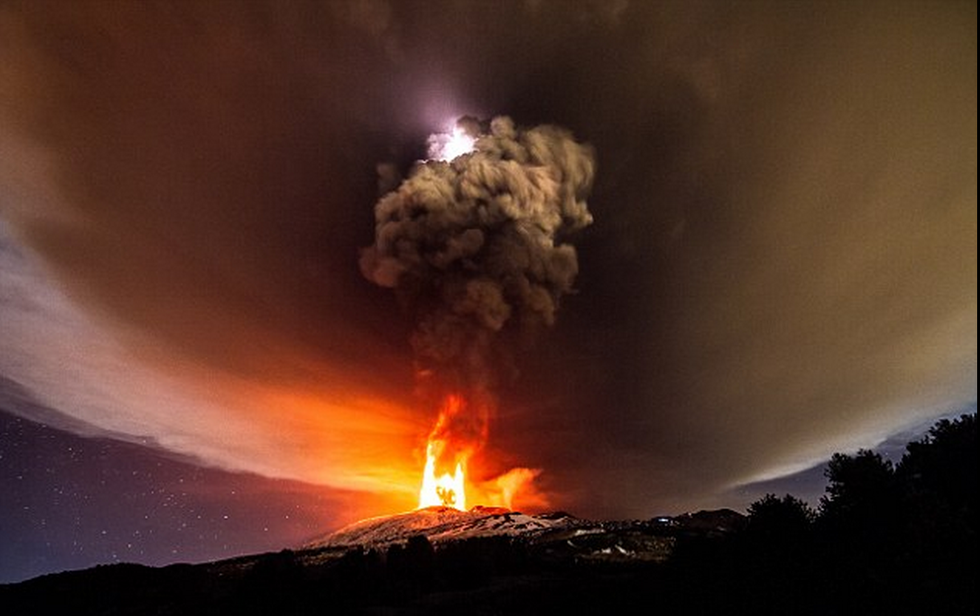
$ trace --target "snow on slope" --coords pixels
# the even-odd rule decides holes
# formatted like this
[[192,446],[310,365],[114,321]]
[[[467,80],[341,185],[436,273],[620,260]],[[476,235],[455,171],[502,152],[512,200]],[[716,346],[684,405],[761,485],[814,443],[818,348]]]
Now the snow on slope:
[[433,543],[477,537],[508,535],[532,535],[555,529],[566,529],[589,524],[565,514],[530,515],[506,509],[478,506],[466,512],[447,507],[431,507],[405,513],[359,521],[311,542],[303,547],[310,548],[361,546],[380,546],[403,542],[415,535],[424,535]]

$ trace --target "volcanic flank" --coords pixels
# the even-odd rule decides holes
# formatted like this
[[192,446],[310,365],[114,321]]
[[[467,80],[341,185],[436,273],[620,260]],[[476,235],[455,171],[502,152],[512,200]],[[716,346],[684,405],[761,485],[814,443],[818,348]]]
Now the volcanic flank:
[[377,548],[405,542],[412,537],[422,535],[434,544],[480,537],[504,536],[529,538],[550,530],[573,528],[589,524],[564,513],[557,513],[541,515],[529,515],[503,508],[478,506],[466,512],[452,507],[436,506],[396,515],[373,518],[356,522],[309,543],[304,547],[308,549],[357,546]]
[[513,507],[515,497],[539,472],[518,467],[477,487],[466,476],[467,462],[486,443],[495,406],[494,386],[502,374],[513,373],[512,348],[539,327],[552,325],[562,297],[571,290],[578,268],[577,253],[567,238],[593,222],[585,200],[591,190],[595,166],[592,148],[577,142],[567,130],[549,125],[520,130],[507,116],[483,123],[471,118],[460,118],[450,133],[429,137],[429,160],[417,163],[406,180],[376,203],[374,244],[362,250],[360,265],[364,276],[380,286],[392,288],[416,324],[411,336],[418,387],[425,406],[442,409],[428,438],[426,474],[419,506],[443,505],[466,509],[465,485],[477,488],[483,503]]

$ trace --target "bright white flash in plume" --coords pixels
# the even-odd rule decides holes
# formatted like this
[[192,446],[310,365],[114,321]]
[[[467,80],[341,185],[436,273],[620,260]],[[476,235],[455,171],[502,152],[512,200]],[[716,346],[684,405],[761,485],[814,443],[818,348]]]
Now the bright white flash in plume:
[[474,150],[476,138],[458,124],[454,124],[450,132],[430,135],[428,142],[428,160],[450,161]]

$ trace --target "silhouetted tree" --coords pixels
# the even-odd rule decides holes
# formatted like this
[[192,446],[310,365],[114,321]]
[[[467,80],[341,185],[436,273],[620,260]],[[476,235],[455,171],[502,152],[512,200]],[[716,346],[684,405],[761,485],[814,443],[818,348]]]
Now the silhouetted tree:
[[770,542],[787,542],[802,541],[808,534],[817,513],[804,501],[788,494],[779,499],[773,494],[766,494],[763,498],[751,504],[748,508],[749,519],[746,532],[756,540]]
[[897,469],[875,452],[860,451],[854,456],[834,454],[826,471],[829,483],[821,502],[818,526],[821,540],[818,558],[823,561],[823,586],[830,588],[830,603],[854,612],[869,610],[881,612],[973,613],[975,609],[976,535],[976,434],[975,415],[965,415],[955,421],[943,420],[932,427],[925,438],[909,444]]
[[909,443],[897,470],[906,487],[914,497],[923,497],[940,499],[952,509],[965,513],[972,513],[975,522],[977,485],[976,444],[976,415],[963,415],[953,422],[945,418],[930,428],[928,435],[919,441]]
[[853,456],[837,453],[832,456],[825,473],[829,481],[826,491],[820,502],[820,517],[822,522],[841,535],[858,535],[866,539],[894,532],[895,517],[899,510],[901,501],[892,464],[877,453],[867,450],[861,450]]
[[730,573],[739,581],[736,592],[743,594],[741,602],[755,605],[759,614],[809,614],[801,601],[811,590],[813,585],[812,572],[813,531],[814,511],[806,502],[787,494],[780,498],[771,493],[748,506],[748,522],[738,541],[739,550]]
[[902,485],[908,522],[904,537],[910,568],[907,576],[920,591],[920,603],[943,613],[970,613],[975,600],[974,578],[977,566],[976,515],[976,414],[962,416],[955,421],[943,420],[934,425],[923,439],[909,444],[897,470],[897,476]]
[[825,473],[829,481],[825,495],[821,498],[818,522],[820,558],[830,601],[855,613],[863,611],[887,612],[898,600],[895,595],[896,572],[902,565],[900,557],[905,547],[902,538],[905,518],[902,499],[892,464],[877,453],[862,449],[856,455],[833,454]]

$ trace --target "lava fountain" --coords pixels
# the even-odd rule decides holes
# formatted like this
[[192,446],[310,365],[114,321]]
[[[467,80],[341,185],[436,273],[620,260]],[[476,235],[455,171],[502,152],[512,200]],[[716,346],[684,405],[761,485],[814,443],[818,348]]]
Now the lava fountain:
[[481,415],[471,413],[464,398],[457,394],[451,394],[446,397],[435,425],[429,435],[426,447],[426,461],[419,498],[419,508],[434,506],[444,506],[466,511],[466,496],[465,477],[467,461],[476,449],[480,447],[486,436],[486,424],[485,417],[473,423],[472,419]]
[[437,450],[442,444],[438,441],[431,441],[427,443],[426,462],[419,499],[419,508],[434,506],[442,506],[451,507],[461,510],[466,510],[465,482],[464,468],[462,462],[457,463],[453,474],[445,473],[437,475],[435,470],[436,466]]

